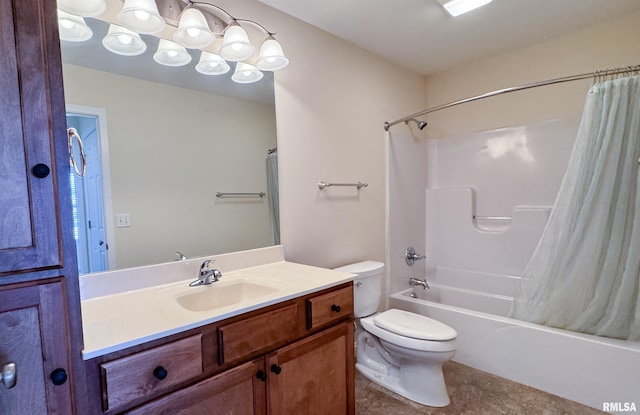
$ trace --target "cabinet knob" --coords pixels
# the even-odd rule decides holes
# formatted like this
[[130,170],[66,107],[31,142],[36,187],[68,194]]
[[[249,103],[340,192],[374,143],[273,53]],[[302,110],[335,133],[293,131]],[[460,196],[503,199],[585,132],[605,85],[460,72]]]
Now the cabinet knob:
[[7,389],[13,388],[16,384],[16,363],[10,362],[4,365],[0,374],[0,383],[4,385]]
[[331,311],[338,313],[341,311],[341,307],[339,305],[333,304],[331,307]]
[[159,380],[164,380],[168,375],[168,371],[162,366],[157,366],[153,371],[153,375]]
[[51,372],[50,377],[52,381],[53,384],[57,386],[63,385],[67,381],[68,377],[67,373],[66,373],[65,369],[61,368],[57,368]]
[[40,163],[33,166],[32,171],[33,175],[38,178],[44,178],[48,176],[50,172],[50,168],[45,164]]
[[256,375],[256,376],[259,380],[263,381],[263,382],[267,380],[267,373],[261,370],[259,370]]
[[275,374],[278,375],[281,373],[282,369],[281,367],[276,364],[272,364],[270,368],[270,371]]

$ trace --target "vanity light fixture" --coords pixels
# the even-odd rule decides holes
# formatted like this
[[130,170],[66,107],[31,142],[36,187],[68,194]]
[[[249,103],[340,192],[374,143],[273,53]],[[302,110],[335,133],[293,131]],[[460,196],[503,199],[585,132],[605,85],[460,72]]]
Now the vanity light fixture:
[[107,50],[116,54],[126,56],[134,56],[142,54],[146,49],[146,45],[139,36],[139,34],[117,25],[111,24],[109,27],[107,35],[103,38],[102,43]]
[[210,45],[216,38],[209,28],[205,17],[202,12],[194,8],[191,7],[184,10],[180,18],[178,30],[175,33],[173,38],[175,42],[187,48],[192,48],[196,49],[203,48]]
[[451,16],[455,17],[463,14],[483,6],[491,2],[493,0],[437,0]]
[[235,71],[231,78],[234,82],[239,83],[251,83],[256,82],[263,78],[263,73],[254,66],[250,64],[243,62],[237,62]]
[[122,25],[133,31],[144,34],[160,33],[166,26],[165,21],[159,13],[157,6],[154,0],[125,0],[123,9],[117,14],[117,22]]
[[259,56],[256,62],[257,69],[264,70],[273,71],[284,68],[288,65],[289,61],[284,55],[281,45],[271,35],[262,44],[259,51]]
[[[245,83],[256,82],[264,77],[262,71],[275,71],[286,67],[289,63],[283,52],[281,45],[275,39],[275,33],[270,32],[257,22],[250,20],[236,18],[218,6],[204,1],[182,0],[122,0],[123,7],[116,17],[117,25],[111,25],[108,34],[103,40],[103,45],[112,52],[127,56],[142,54],[147,49],[139,34],[153,34],[160,39],[160,45],[153,58],[156,62],[169,66],[179,66],[188,64],[192,58],[185,48],[203,50],[195,70],[206,75],[219,75],[230,71],[229,62],[239,62],[231,78],[234,82]],[[265,38],[256,57],[256,49],[245,29],[249,27],[256,29]],[[94,16],[98,9],[91,10],[82,7],[70,8],[79,19],[88,16]],[[82,6],[97,2],[103,4],[105,0],[57,0],[63,4],[74,4],[78,3]],[[167,39],[166,24],[176,29],[171,41]],[[211,46],[217,38],[222,40],[220,47]],[[64,36],[61,40],[72,40],[71,37]],[[60,23],[70,25],[70,19]]]
[[246,32],[235,20],[225,31],[220,53],[223,58],[229,61],[241,61],[247,59],[252,56],[255,51],[255,47],[250,42]]
[[73,15],[85,17],[94,17],[103,13],[106,9],[106,4],[105,0],[57,0],[57,6],[60,10]]
[[206,75],[219,75],[227,73],[230,69],[229,65],[221,56],[206,51],[202,51],[200,59],[198,63],[195,68],[199,73]]
[[82,42],[88,40],[92,37],[93,33],[82,17],[70,14],[58,9],[59,36],[61,40],[73,42]]
[[153,59],[158,63],[167,66],[182,66],[188,64],[192,59],[190,55],[183,46],[181,46],[174,42],[164,39],[160,39],[158,48],[155,54],[153,55]]

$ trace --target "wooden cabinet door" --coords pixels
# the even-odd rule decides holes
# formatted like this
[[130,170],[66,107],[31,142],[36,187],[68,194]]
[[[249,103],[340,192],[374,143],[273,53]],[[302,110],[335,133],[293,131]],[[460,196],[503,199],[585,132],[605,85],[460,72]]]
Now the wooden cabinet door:
[[60,383],[65,378],[60,369],[69,377],[68,338],[64,312],[65,308],[62,283],[54,282],[20,288],[0,290],[0,368],[9,362],[16,363],[16,384],[10,389],[0,383],[0,414],[27,414],[31,415],[50,414],[74,414],[69,378],[60,385],[54,385],[52,374],[58,369],[56,381]]
[[[235,414],[240,415],[266,415],[265,382],[257,376],[259,371],[264,375],[264,359],[260,359],[244,364],[196,384],[168,395],[128,412],[129,415],[202,415],[206,414],[217,415]],[[263,375],[259,377],[265,379]]]
[[[59,207],[56,188],[68,182],[56,176],[56,161],[54,155],[54,146],[64,149],[66,144],[64,127],[57,112],[64,111],[59,50],[55,12],[55,0],[2,0],[0,4],[0,49],[2,53],[0,66],[0,274],[17,271],[56,267],[61,265]],[[68,163],[57,167],[68,172]],[[63,152],[61,160],[69,160]]]
[[353,322],[346,322],[278,350],[267,357],[267,372],[269,377],[267,390],[269,414],[282,415],[324,415],[328,414],[337,415],[347,414],[351,415],[355,413],[354,389]]

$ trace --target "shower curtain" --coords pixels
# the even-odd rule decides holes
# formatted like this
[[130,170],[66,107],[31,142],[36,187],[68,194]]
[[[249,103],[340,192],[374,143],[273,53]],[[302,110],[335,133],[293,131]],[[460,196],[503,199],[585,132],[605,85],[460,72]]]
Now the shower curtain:
[[279,206],[278,174],[277,150],[273,150],[268,154],[266,159],[267,177],[267,182],[269,198],[269,207],[272,225],[272,231],[273,241],[275,245],[280,244]]
[[583,115],[572,154],[549,220],[539,243],[523,273],[519,288],[511,312],[512,317],[531,322],[564,329],[620,339],[640,340],[640,182],[639,178],[640,136],[640,75],[596,83],[588,92]]

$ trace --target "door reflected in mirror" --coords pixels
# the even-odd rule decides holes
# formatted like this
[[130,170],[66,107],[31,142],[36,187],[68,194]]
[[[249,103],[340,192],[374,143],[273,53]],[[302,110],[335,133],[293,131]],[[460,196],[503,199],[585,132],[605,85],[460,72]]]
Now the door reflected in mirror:
[[[105,199],[105,193],[104,188],[110,189],[109,182],[104,177],[102,166],[104,159],[104,164],[108,166],[108,152],[100,150],[102,143],[107,149],[106,135],[99,132],[99,117],[103,112],[94,109],[68,106],[66,118],[68,128],[74,128],[75,137],[69,135],[69,147],[74,155],[70,172],[70,180],[74,233],[75,238],[79,273],[83,274],[109,270],[109,252],[106,232]],[[77,164],[74,168],[73,163]]]
[[[65,95],[68,108],[70,126],[92,116],[75,108],[90,108],[103,113],[104,117],[93,116],[98,122],[95,143],[89,128],[80,135],[96,153],[88,156],[88,177],[75,181],[85,197],[77,217],[78,242],[85,253],[80,255],[81,273],[99,270],[101,261],[109,269],[119,269],[171,261],[177,258],[175,252],[179,251],[188,257],[204,256],[269,246],[278,243],[277,178],[267,178],[268,173],[277,175],[277,158],[268,154],[276,145],[275,110],[273,96],[273,74],[268,72],[258,84],[235,85],[229,78],[203,75],[194,70],[197,58],[185,67],[175,68],[157,65],[152,58],[158,39],[142,35],[149,48],[143,55],[126,57],[112,54],[100,44],[108,29],[106,22],[87,18],[94,37],[85,43],[61,42]],[[104,235],[80,235],[81,227],[92,228],[104,223]],[[217,193],[267,193],[263,196],[216,197]],[[102,203],[89,194],[98,192],[92,181],[100,181],[104,197]],[[130,225],[118,227],[117,215],[128,215]],[[108,160],[108,164],[95,173],[97,162]],[[103,222],[96,215],[101,210],[105,213]]]

